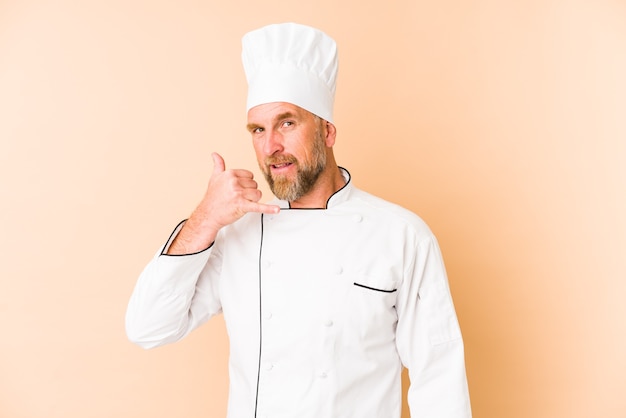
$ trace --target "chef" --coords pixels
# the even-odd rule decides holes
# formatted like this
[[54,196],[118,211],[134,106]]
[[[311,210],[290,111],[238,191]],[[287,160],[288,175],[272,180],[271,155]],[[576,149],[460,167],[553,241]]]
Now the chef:
[[261,194],[250,170],[228,169],[220,154],[213,153],[214,168],[204,198],[186,221],[181,222],[140,275],[128,307],[125,326],[130,340],[147,349],[180,340],[215,315],[223,313],[230,341],[228,418],[400,418],[402,407],[401,371],[405,366],[409,371],[408,403],[413,417],[468,418],[471,414],[464,361],[463,343],[438,243],[426,224],[414,213],[355,188],[348,171],[338,166],[332,153],[336,138],[333,109],[337,71],[337,44],[320,30],[290,23],[267,26],[244,35],[242,59],[248,83],[247,122],[258,163],[276,199],[267,204],[260,202]]

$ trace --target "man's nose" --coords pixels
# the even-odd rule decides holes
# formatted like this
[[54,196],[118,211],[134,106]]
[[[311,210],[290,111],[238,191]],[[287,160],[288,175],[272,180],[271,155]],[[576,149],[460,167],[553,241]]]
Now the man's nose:
[[282,135],[278,132],[274,131],[267,131],[263,150],[266,155],[273,155],[278,152],[283,152],[283,139]]

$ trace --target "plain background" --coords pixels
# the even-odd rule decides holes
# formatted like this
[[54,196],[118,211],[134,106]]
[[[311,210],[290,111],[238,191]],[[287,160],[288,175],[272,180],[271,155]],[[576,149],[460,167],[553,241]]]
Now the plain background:
[[221,152],[228,166],[258,171],[245,125],[245,80],[240,61],[240,36],[268,23],[294,21],[319,27],[337,40],[341,54],[336,110],[338,162],[349,169],[357,186],[415,211],[430,225],[440,241],[465,342],[469,384],[475,418],[626,417],[626,85],[626,4],[620,0],[541,0],[269,1],[0,0],[0,255],[0,416],[4,418],[225,417],[228,344],[221,316],[214,319],[180,343],[147,352],[127,342],[124,331],[124,310],[138,274],[179,221],[188,216],[202,195],[212,169],[211,151]]

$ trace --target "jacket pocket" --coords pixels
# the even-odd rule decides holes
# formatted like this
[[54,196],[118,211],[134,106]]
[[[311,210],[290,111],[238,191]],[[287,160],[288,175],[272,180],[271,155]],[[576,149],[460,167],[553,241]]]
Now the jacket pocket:
[[354,279],[353,285],[362,289],[376,292],[389,293],[393,293],[397,291],[397,281],[395,280],[374,278],[375,277],[366,277],[362,276]]
[[395,308],[397,301],[398,290],[397,281],[386,277],[375,277],[359,275],[353,277],[346,283],[348,292],[341,306],[346,323],[344,333],[352,335],[358,341],[378,341],[383,345],[394,339],[395,324],[397,321],[397,313]]

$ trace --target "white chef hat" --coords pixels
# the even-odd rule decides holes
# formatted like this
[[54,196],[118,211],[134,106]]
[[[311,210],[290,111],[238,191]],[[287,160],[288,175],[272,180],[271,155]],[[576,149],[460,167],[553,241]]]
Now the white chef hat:
[[287,102],[298,106],[332,123],[336,80],[338,65],[336,42],[320,30],[295,23],[269,25],[245,34],[242,40],[242,60],[248,83],[247,111],[260,104],[276,102]]

